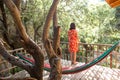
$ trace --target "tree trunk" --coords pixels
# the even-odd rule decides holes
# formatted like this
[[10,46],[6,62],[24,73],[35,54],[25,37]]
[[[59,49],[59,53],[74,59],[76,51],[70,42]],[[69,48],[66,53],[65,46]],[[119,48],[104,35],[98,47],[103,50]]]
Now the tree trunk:
[[20,4],[21,0],[13,0],[13,2],[14,2],[16,6],[19,10],[20,12]]
[[55,10],[53,18],[53,40],[54,44],[53,42],[53,48],[57,56],[61,57],[62,56],[62,52],[60,46],[60,26],[58,26],[57,13],[57,11]]
[[19,10],[18,9],[12,1],[13,0],[4,0],[4,2],[7,7],[11,13],[12,17],[13,15],[14,22],[15,22],[18,29],[19,33],[20,34],[23,41],[22,41],[24,46],[28,53],[32,55],[35,61],[35,64],[30,67],[28,71],[28,69],[24,69],[27,70],[28,72],[31,76],[32,77],[36,78],[38,80],[43,80],[43,76],[42,78],[43,74],[44,60],[43,52],[42,51],[38,45],[32,40],[29,38],[27,34],[23,24],[22,23]]
[[52,47],[50,40],[47,40],[45,44],[46,52],[50,54],[48,54],[49,56],[49,61],[51,68],[50,75],[49,76],[49,80],[61,80],[62,72],[61,62],[60,59],[55,53]]
[[[43,72],[44,62],[44,58],[43,53],[40,47],[32,40],[31,40],[27,34],[23,24],[21,20],[21,17],[20,12],[16,6],[13,2],[12,0],[3,0],[6,6],[9,10],[13,18],[17,28],[22,40],[21,41],[23,45],[23,46],[30,55],[32,55],[33,58],[35,62],[33,65],[30,65],[26,63],[21,62],[21,60],[17,59],[16,58],[12,56],[12,57],[6,52],[5,48],[1,47],[4,45],[1,45],[0,50],[0,54],[3,55],[4,58],[14,65],[18,65],[17,66],[22,68],[26,70],[30,75],[32,77],[36,78],[38,80],[43,80]],[[60,58],[56,55],[57,53],[58,52],[54,51],[50,41],[48,38],[49,37],[48,33],[49,34],[50,23],[54,14],[55,11],[57,7],[57,5],[59,2],[59,0],[54,0],[52,5],[47,16],[43,31],[43,40],[44,46],[48,55],[49,59],[49,62],[51,67],[51,71],[50,73],[49,80],[61,80],[62,69],[61,64]],[[59,38],[55,38],[58,39],[58,40],[55,41],[59,43]],[[5,54],[7,55],[9,56],[5,56]],[[15,1],[17,0],[13,0]]]
[[54,52],[56,51],[54,51],[50,41],[48,38],[49,38],[49,32],[50,24],[54,14],[57,7],[57,5],[59,2],[59,0],[54,0],[52,5],[47,16],[43,31],[43,35],[42,39],[43,39],[44,46],[48,55],[49,61],[51,68],[50,77],[49,75],[49,80],[61,80],[62,69],[61,64],[60,58],[55,54],[58,54]]

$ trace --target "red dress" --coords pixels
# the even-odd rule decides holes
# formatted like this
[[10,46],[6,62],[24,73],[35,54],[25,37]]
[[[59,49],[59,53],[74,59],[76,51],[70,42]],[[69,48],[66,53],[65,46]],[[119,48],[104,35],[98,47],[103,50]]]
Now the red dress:
[[68,32],[68,42],[69,48],[68,48],[70,53],[76,53],[78,50],[78,40],[77,31],[74,29],[70,30]]

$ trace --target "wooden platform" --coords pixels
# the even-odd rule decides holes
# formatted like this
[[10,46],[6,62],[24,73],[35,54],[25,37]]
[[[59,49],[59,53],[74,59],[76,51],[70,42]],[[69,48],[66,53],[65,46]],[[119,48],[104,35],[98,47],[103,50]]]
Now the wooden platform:
[[[62,79],[60,80],[120,80],[120,69],[113,69],[115,68],[112,69],[110,68],[97,65],[93,66],[90,68],[81,72],[73,74],[63,75],[62,74]],[[29,77],[30,75],[25,71],[20,71],[20,72],[15,74],[15,75],[10,76],[8,77],[16,78],[20,78]],[[65,67],[65,65],[68,66],[73,67],[78,66],[80,66],[84,64],[85,63],[79,63],[75,65],[70,66],[72,65],[70,65],[71,62],[70,61],[62,60],[62,63]],[[44,75],[44,80],[48,80],[47,79],[49,75],[49,72],[45,71],[44,70],[44,74],[43,77]]]
[[[100,65],[95,65],[90,68],[88,68],[88,69],[78,73],[73,74],[63,75],[61,80],[120,80],[120,69],[118,69],[112,68],[112,69],[108,67],[98,66]],[[77,67],[75,66],[80,66],[84,64],[85,63],[78,63],[77,65],[73,65],[71,66],[70,62],[71,64],[71,61],[62,60],[62,65],[66,66]],[[48,74],[44,76],[44,80],[47,80],[49,73],[46,73]]]
[[[84,71],[74,74],[64,75],[62,76],[62,80],[120,80],[120,69],[111,69],[109,68],[96,65]],[[77,65],[79,65],[78,63]]]

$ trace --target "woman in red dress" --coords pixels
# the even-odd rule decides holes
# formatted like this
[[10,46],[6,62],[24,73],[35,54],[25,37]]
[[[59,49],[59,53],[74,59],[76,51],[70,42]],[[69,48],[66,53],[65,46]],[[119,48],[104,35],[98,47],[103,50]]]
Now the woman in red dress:
[[71,60],[71,64],[76,64],[76,54],[78,50],[78,37],[76,28],[75,23],[71,23],[70,26],[70,28],[68,32],[68,46],[70,47],[68,47],[70,54]]

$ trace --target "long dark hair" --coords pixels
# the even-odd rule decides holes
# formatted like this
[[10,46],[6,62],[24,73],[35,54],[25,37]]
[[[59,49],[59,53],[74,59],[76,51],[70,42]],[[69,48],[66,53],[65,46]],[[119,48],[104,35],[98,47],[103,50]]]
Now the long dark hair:
[[70,26],[69,30],[76,29],[75,23],[71,23]]

